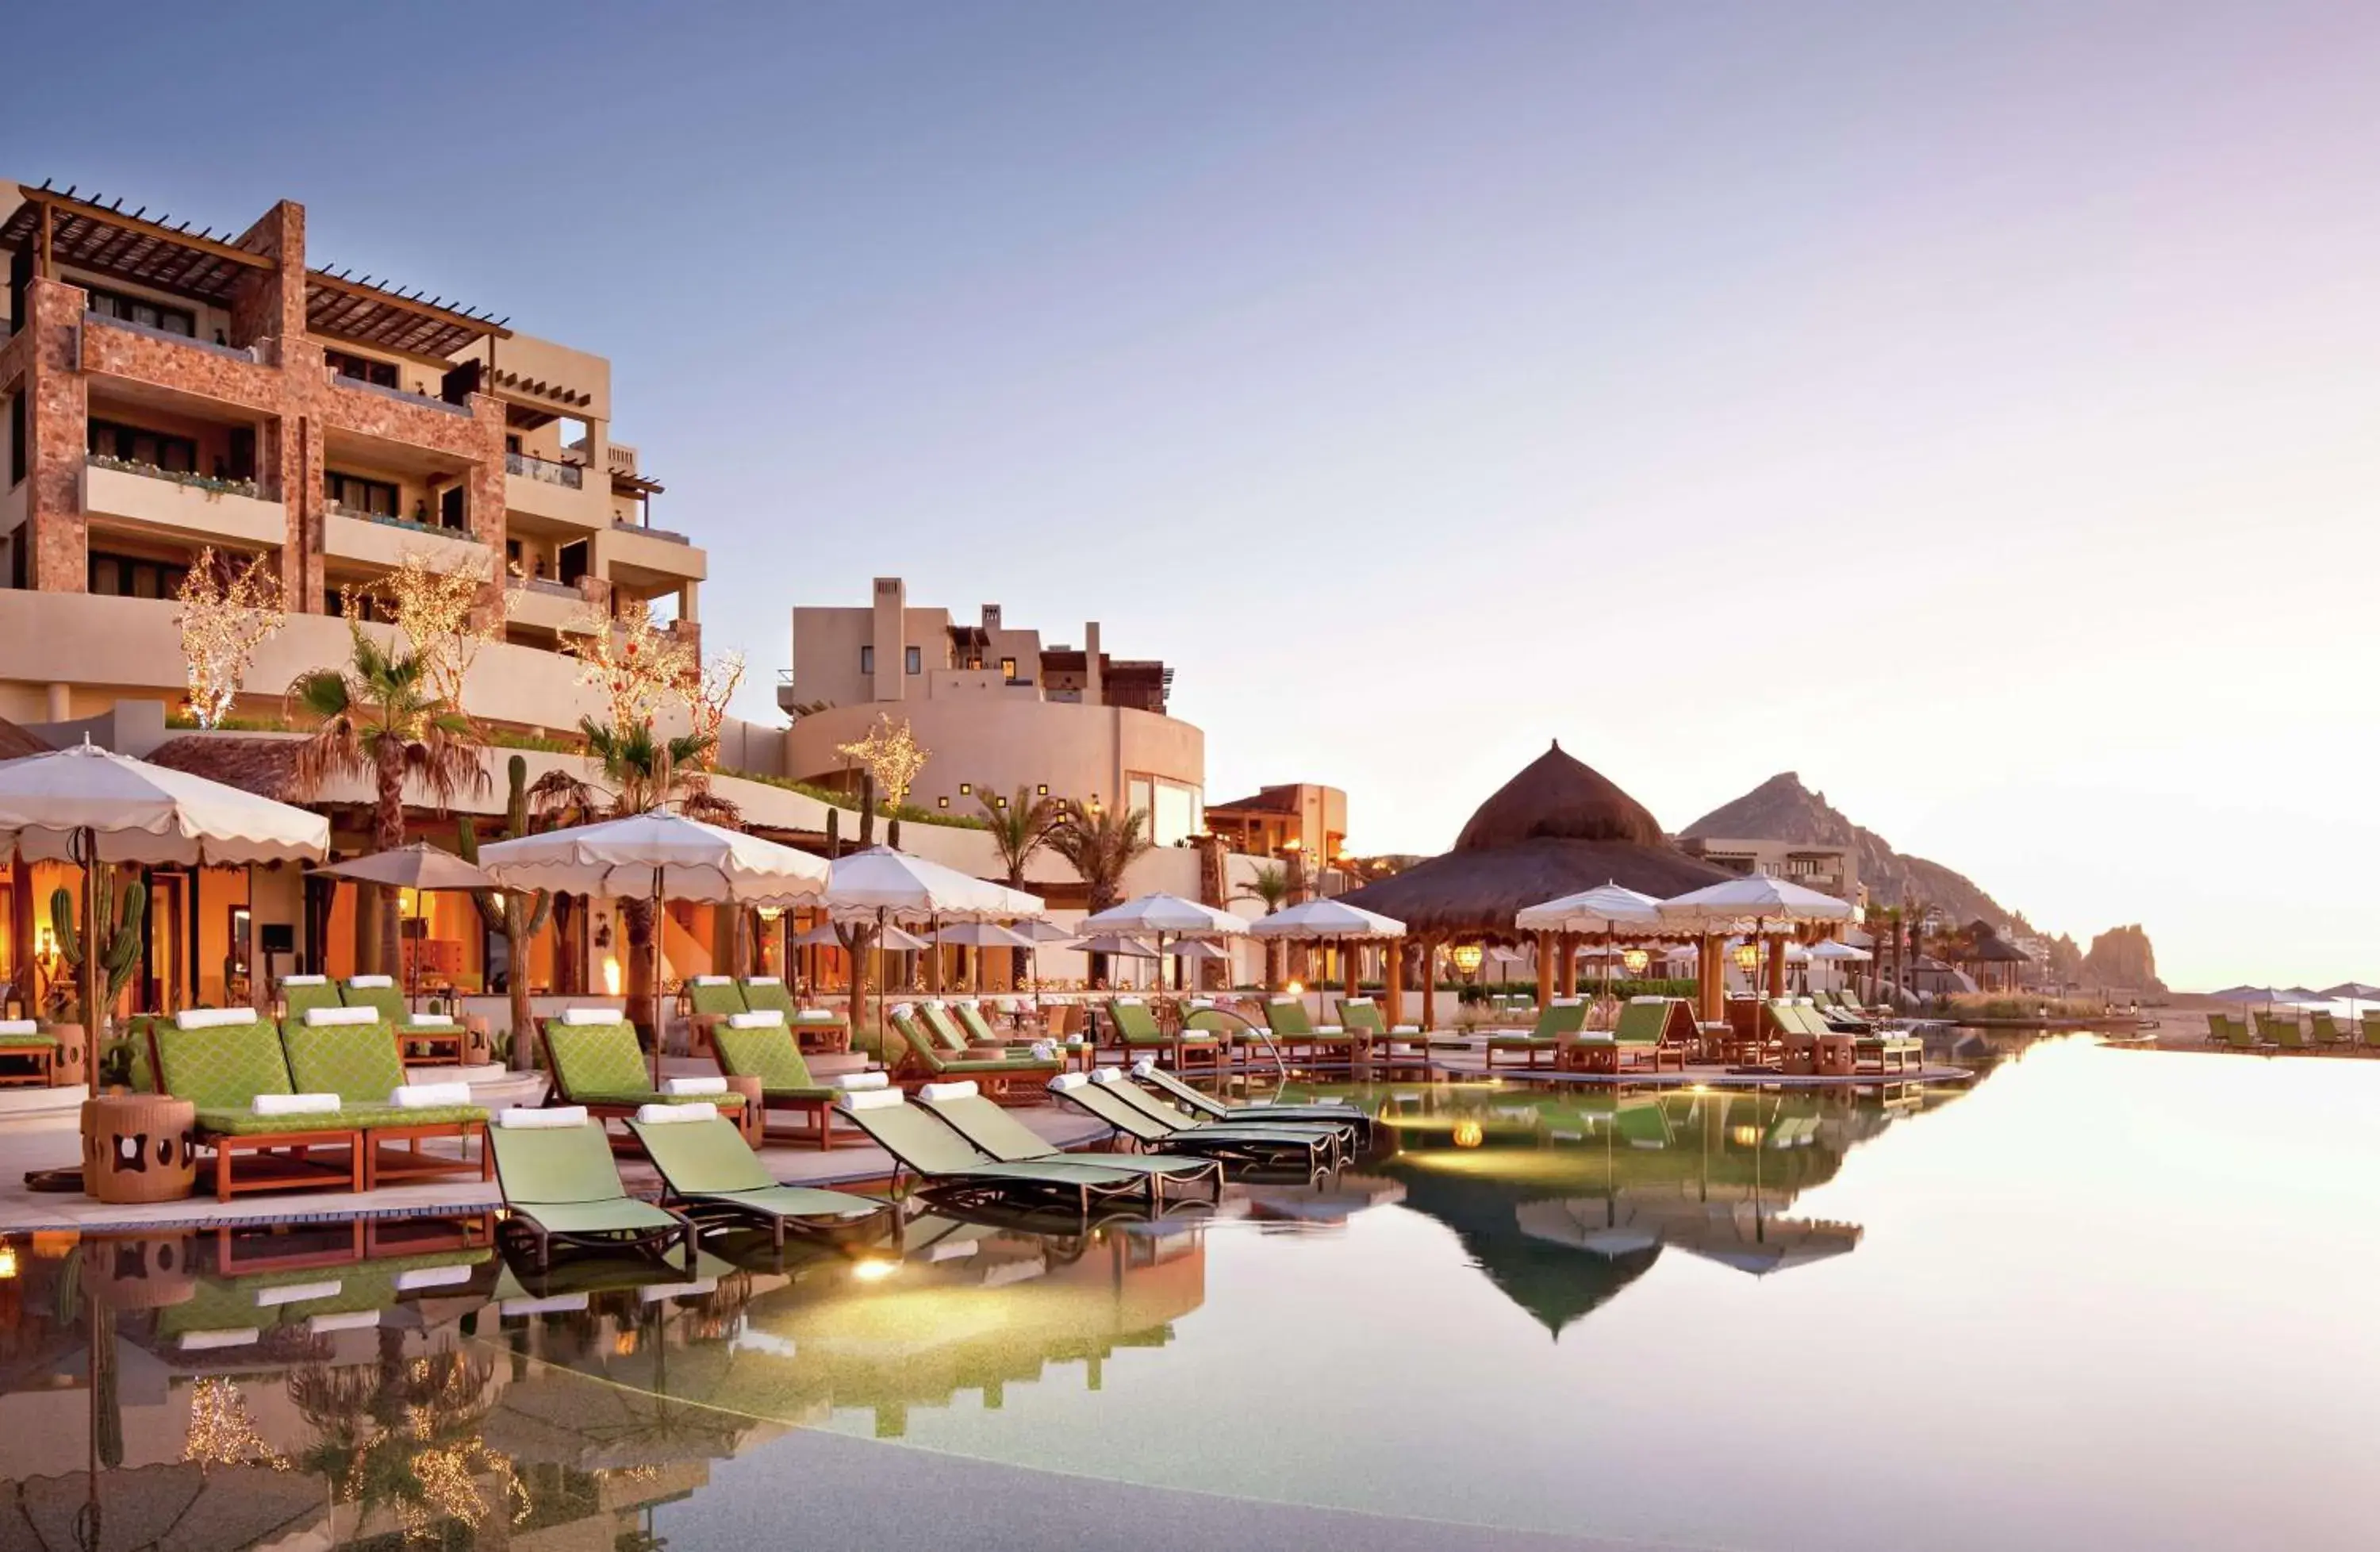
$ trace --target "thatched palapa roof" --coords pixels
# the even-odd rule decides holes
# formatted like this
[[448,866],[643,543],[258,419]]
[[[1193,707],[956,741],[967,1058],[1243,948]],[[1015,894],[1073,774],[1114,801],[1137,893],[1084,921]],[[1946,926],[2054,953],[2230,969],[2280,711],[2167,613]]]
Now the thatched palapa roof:
[[216,734],[186,736],[166,740],[146,757],[151,763],[187,772],[279,802],[298,803],[308,801],[296,782],[298,740]]
[[1340,897],[1347,903],[1401,920],[1415,933],[1512,936],[1514,915],[1523,908],[1611,881],[1664,899],[1734,876],[1670,845],[1656,818],[1614,783],[1562,751],[1557,743],[1482,804],[1463,828],[1451,851]]
[[0,759],[13,759],[53,751],[51,746],[13,722],[0,718]]

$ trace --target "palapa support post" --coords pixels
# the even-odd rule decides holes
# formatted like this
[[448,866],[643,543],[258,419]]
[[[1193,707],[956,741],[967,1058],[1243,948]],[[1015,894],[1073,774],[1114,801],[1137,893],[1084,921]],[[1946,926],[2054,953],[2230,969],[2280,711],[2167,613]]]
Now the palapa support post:
[[1790,939],[1780,934],[1768,939],[1770,952],[1767,969],[1767,995],[1774,1000],[1787,995],[1786,981],[1786,948]]
[[1339,945],[1342,966],[1342,997],[1351,1000],[1359,994],[1359,946],[1352,940],[1342,940]]
[[1577,934],[1565,931],[1558,935],[1559,967],[1557,976],[1558,995],[1565,1000],[1576,996],[1576,956],[1578,942]]
[[1553,996],[1552,969],[1555,936],[1550,930],[1540,930],[1536,934],[1536,980],[1537,1007],[1541,1012],[1549,1006]]
[[1402,1021],[1403,984],[1406,964],[1406,944],[1401,940],[1391,940],[1384,948],[1384,1015],[1386,1023],[1392,1029]]
[[1417,1022],[1421,1032],[1426,1036],[1433,1026],[1437,951],[1436,937],[1425,937],[1421,946],[1420,988],[1421,1007]]

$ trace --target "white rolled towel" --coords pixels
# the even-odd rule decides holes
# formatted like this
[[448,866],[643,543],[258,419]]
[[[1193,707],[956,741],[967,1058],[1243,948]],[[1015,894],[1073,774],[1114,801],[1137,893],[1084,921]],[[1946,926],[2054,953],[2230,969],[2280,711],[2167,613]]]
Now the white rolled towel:
[[260,1330],[256,1327],[247,1328],[186,1331],[180,1336],[177,1346],[183,1352],[206,1351],[251,1344],[260,1339]]
[[378,1011],[368,1006],[315,1007],[307,1011],[305,1020],[308,1026],[333,1026],[373,1024],[380,1017]]
[[501,1111],[496,1118],[498,1125],[510,1129],[527,1129],[566,1128],[587,1124],[589,1113],[583,1105],[542,1109],[509,1108]]
[[395,1285],[401,1292],[431,1288],[453,1286],[471,1281],[475,1270],[469,1264],[416,1267],[398,1273]]
[[806,1023],[840,1023],[843,1016],[828,1009],[807,1009],[796,1012],[795,1022]]
[[254,1301],[260,1307],[272,1307],[283,1304],[335,1297],[343,1291],[343,1281],[334,1279],[323,1280],[264,1287],[255,1291]]
[[782,984],[782,977],[772,975],[769,976],[755,976],[748,978],[747,984],[750,986],[773,986]]
[[728,1014],[725,1022],[729,1026],[739,1029],[781,1026],[784,1021],[782,1010],[767,1009]]
[[684,1123],[719,1120],[720,1112],[714,1105],[703,1102],[683,1104],[653,1103],[640,1106],[635,1113],[636,1122],[647,1125]]
[[0,1020],[0,1036],[24,1036],[39,1033],[36,1020],[27,1018]]
[[455,1021],[451,1015],[440,1013],[411,1013],[407,1021],[407,1027],[452,1029]]
[[612,1009],[574,1007],[565,1011],[561,1021],[567,1025],[587,1025],[616,1024],[622,1021],[623,1013]]
[[307,1329],[310,1335],[324,1335],[345,1330],[377,1328],[381,1313],[377,1310],[352,1311],[313,1315],[307,1319]]
[[1053,1060],[1059,1055],[1060,1048],[1056,1041],[1045,1039],[1034,1042],[1030,1048],[1031,1053],[1036,1059],[1045,1061]]
[[280,984],[285,987],[295,986],[320,986],[327,983],[327,976],[320,974],[292,975],[282,977]]
[[722,975],[699,975],[692,977],[692,984],[703,986],[729,985],[733,983],[733,977]]
[[722,1095],[729,1091],[726,1080],[723,1076],[674,1077],[664,1080],[661,1089],[663,1094],[674,1096],[697,1095]]
[[196,1008],[181,1010],[175,1016],[176,1027],[187,1030],[248,1025],[256,1022],[258,1015],[251,1008],[227,1008],[222,1009]]
[[834,1079],[834,1085],[846,1092],[860,1092],[884,1089],[890,1085],[890,1073],[880,1070],[841,1074]]
[[392,988],[394,984],[393,976],[383,974],[352,976],[346,984],[351,988]]
[[401,1085],[391,1092],[389,1103],[399,1108],[425,1108],[468,1105],[473,1102],[470,1085],[467,1082],[456,1081],[432,1084]]
[[258,1115],[283,1115],[334,1112],[341,1108],[341,1097],[334,1092],[282,1095],[256,1095],[251,1101],[252,1112]]

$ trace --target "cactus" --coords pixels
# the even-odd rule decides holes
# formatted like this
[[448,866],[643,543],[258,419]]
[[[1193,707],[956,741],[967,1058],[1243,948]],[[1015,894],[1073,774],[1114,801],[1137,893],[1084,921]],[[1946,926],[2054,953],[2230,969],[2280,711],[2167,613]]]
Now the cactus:
[[886,845],[897,851],[900,846],[900,834],[901,819],[897,814],[888,819]]
[[860,784],[860,831],[858,845],[862,851],[873,846],[874,822],[877,806],[875,782],[872,775],[863,773]]
[[[526,896],[516,891],[476,891],[471,894],[483,920],[492,929],[502,932],[507,944],[511,1028],[516,1031],[528,1028],[532,1018],[526,965],[528,945],[551,920],[554,901],[551,891],[535,891]],[[516,839],[528,833],[528,818],[527,768],[525,758],[515,753],[508,762],[508,794],[503,840]],[[476,865],[480,854],[475,823],[468,814],[458,818],[458,855]],[[513,1042],[507,1041],[507,1049],[520,1049]]]
[[839,858],[841,846],[841,809],[830,806],[827,813],[825,834],[828,858],[831,862]]
[[[115,869],[103,867],[97,874],[97,917],[101,935],[96,962],[103,978],[102,1011],[84,1010],[84,1024],[95,1032],[105,1009],[112,1007],[128,983],[139,964],[141,949],[141,926],[147,907],[148,889],[139,880],[119,891]],[[79,916],[69,891],[62,886],[54,891],[51,900],[51,919],[62,958],[79,986],[86,948]]]

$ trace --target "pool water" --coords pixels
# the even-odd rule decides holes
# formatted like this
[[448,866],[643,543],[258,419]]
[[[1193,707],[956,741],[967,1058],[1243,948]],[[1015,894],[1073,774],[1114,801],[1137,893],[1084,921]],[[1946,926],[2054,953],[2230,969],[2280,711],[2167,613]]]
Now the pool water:
[[[2380,1412],[2380,1244],[2368,1211],[2380,1169],[2380,1061],[2160,1054],[2061,1037],[2018,1048],[1967,1087],[1770,1092],[1396,1085],[1362,1091],[1393,1142],[1332,1182],[1237,1184],[1217,1212],[1068,1229],[927,1214],[893,1243],[722,1248],[697,1279],[622,1264],[538,1280],[505,1267],[469,1222],[79,1245],[18,1243],[0,1336],[0,1546],[140,1546],[164,1524],[186,1545],[515,1545],[539,1530],[600,1530],[568,1545],[704,1547],[806,1523],[808,1545],[868,1545],[871,1512],[933,1513],[961,1545],[1215,1545],[1299,1544],[1464,1546],[1525,1532],[1603,1543],[1739,1548],[2370,1546],[2363,1487]],[[1248,1501],[1338,1513],[1248,1518]]]

